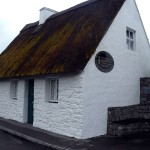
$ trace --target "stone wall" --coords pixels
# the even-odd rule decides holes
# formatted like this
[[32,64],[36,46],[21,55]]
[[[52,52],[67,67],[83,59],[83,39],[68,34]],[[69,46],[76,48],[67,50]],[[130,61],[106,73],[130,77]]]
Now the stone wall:
[[150,131],[150,78],[142,78],[140,81],[141,96],[140,94],[141,101],[139,105],[135,105],[122,107],[116,107],[108,108],[108,124],[107,133],[110,135],[120,136],[124,135],[133,134],[141,132],[145,132]]
[[132,134],[145,131],[150,131],[150,106],[148,105],[132,105],[134,106],[119,107],[109,108],[108,111],[108,129],[107,133],[110,135],[120,136],[123,135]]
[[50,131],[60,134],[74,137],[79,138],[81,138],[82,134],[83,116],[83,80],[82,75],[72,75],[74,76],[59,77],[58,99],[58,103],[50,103],[46,101],[46,95],[45,85],[46,79],[35,79],[35,84],[34,82],[35,87],[34,96],[35,101],[34,102],[34,126]]
[[17,95],[17,99],[13,99],[10,95],[10,80],[6,80],[8,81],[1,81],[0,84],[0,116],[6,118],[6,119],[10,119],[15,120],[20,122],[24,122],[23,118],[24,102],[24,82],[23,80],[21,81],[18,80],[18,86]]
[[[47,78],[36,78],[34,81],[34,119],[33,126],[34,126],[50,131],[64,135],[71,136],[71,137],[82,138],[83,118],[83,76],[81,75],[73,75],[71,76],[64,76],[58,77],[59,80],[58,103],[49,103],[46,99],[47,92],[46,88],[46,84]],[[8,81],[1,81],[0,84],[0,116],[9,119],[15,120],[21,122],[27,122],[27,111],[28,107],[27,105],[28,101],[27,96],[28,95],[27,90],[26,84],[27,84],[25,80],[18,80],[18,82],[17,99],[13,99],[11,96],[10,86],[11,80],[6,80]]]
[[140,103],[143,104],[150,104],[150,78],[142,78],[140,84]]

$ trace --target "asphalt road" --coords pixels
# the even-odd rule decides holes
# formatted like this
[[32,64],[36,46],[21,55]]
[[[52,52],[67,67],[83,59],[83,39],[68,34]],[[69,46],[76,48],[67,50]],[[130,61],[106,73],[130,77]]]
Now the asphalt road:
[[78,143],[75,147],[72,147],[73,149],[78,150],[150,150],[150,135],[143,135],[139,134],[141,135],[137,135],[122,137],[111,137],[107,136],[94,138],[93,139],[89,139],[89,143],[91,144],[82,143]]
[[21,138],[14,136],[8,133],[1,130],[0,131],[0,150],[54,150],[47,147],[40,145],[39,145],[35,143],[30,142]]
[[[149,134],[143,135],[141,134],[132,136],[119,138],[120,137],[109,137],[107,136],[94,138],[87,140],[87,142],[84,141],[84,143],[82,140],[71,146],[72,149],[77,150],[150,150],[150,133],[147,133]],[[0,150],[55,150],[50,148],[30,142],[26,140],[12,135],[8,133],[1,130],[0,131]]]

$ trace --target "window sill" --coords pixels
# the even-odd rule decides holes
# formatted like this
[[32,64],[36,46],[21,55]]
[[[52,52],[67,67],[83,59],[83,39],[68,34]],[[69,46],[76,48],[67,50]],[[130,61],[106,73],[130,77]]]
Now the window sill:
[[49,101],[49,103],[58,103],[58,101]]
[[135,53],[136,51],[136,49],[132,49],[126,48],[128,51],[133,52]]

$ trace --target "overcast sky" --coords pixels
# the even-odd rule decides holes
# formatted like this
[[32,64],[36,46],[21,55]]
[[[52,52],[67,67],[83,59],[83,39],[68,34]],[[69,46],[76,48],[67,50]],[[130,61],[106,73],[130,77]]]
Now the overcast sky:
[[[81,2],[86,1],[84,0],[0,0],[1,1],[0,8],[0,52],[4,50],[8,45],[16,36],[24,26],[24,25],[38,20],[39,18],[39,12],[40,8],[45,7],[47,7],[57,11],[60,11],[68,8]],[[136,0],[142,19],[147,33],[149,40],[150,38],[150,16],[149,18],[150,10],[150,0]]]

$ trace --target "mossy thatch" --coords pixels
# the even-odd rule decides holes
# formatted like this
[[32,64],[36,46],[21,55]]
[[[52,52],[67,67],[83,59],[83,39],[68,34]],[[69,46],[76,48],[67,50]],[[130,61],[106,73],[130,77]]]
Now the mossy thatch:
[[49,18],[42,26],[38,26],[38,22],[31,24],[27,25],[13,41],[0,56],[0,78],[17,77],[21,77],[37,75],[41,75],[66,73],[70,73],[83,70],[91,57],[94,53],[98,45],[102,39],[116,16],[123,4],[125,0],[96,0],[88,2],[89,1],[77,6],[62,13],[61,12]]

